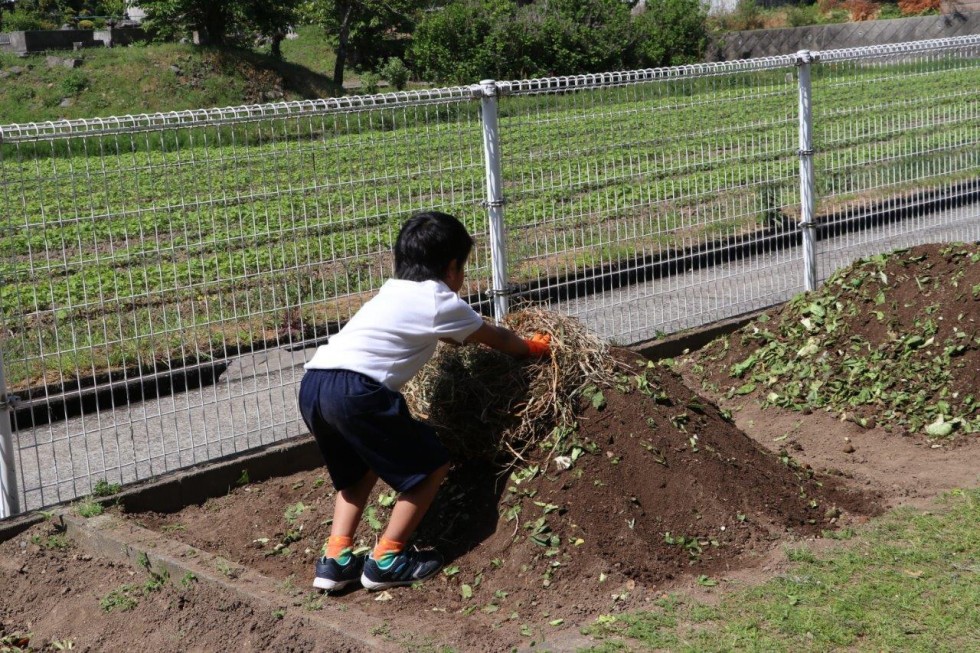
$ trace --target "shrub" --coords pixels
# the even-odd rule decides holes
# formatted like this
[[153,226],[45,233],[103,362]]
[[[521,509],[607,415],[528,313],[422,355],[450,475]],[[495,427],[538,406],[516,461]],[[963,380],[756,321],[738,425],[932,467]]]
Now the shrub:
[[875,19],[880,9],[880,5],[876,2],[869,0],[847,0],[843,6],[848,12],[852,21],[865,21]]
[[16,10],[12,12],[3,14],[2,18],[3,22],[0,28],[6,32],[38,30],[49,28],[40,18],[35,15],[22,10]]
[[707,16],[706,5],[699,0],[648,0],[646,11],[635,19],[634,26],[637,35],[638,65],[643,66],[667,66],[693,63],[701,60],[707,40]]
[[786,11],[786,21],[788,27],[799,27],[819,24],[822,20],[818,9],[816,5],[799,5],[788,7]]
[[409,54],[411,67],[424,79],[440,82],[471,83],[486,78],[507,79],[600,72],[665,62],[684,63],[698,58],[706,40],[705,9],[697,0],[651,0],[651,9],[634,21],[630,14],[629,4],[620,0],[551,0],[528,3],[515,3],[511,0],[459,0],[423,17],[415,32]]
[[898,7],[902,14],[906,16],[913,16],[939,13],[940,9],[940,0],[899,0]]
[[390,58],[383,67],[380,72],[382,77],[388,81],[391,86],[400,91],[406,87],[410,74],[409,70],[402,60],[398,58]]
[[95,24],[92,20],[84,19],[78,22],[77,28],[81,30],[91,30],[95,28]]
[[508,0],[489,0],[482,2],[475,0],[458,0],[437,11],[428,14],[418,23],[408,55],[413,69],[424,79],[441,82],[469,83],[484,77],[498,77],[502,62],[497,49],[500,45],[499,34],[503,24],[512,21],[514,8]]
[[378,74],[369,71],[364,73],[360,77],[360,93],[368,95],[378,93],[380,78]]
[[723,19],[723,25],[726,29],[735,31],[760,29],[765,27],[765,21],[760,8],[756,0],[738,0],[735,9]]

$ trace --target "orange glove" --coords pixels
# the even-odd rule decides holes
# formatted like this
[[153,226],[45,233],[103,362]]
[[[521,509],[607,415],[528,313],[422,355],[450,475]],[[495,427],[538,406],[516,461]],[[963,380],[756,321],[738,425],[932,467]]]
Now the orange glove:
[[528,357],[535,358],[544,358],[550,356],[551,352],[550,343],[550,335],[543,333],[536,333],[530,338],[524,340],[528,347]]

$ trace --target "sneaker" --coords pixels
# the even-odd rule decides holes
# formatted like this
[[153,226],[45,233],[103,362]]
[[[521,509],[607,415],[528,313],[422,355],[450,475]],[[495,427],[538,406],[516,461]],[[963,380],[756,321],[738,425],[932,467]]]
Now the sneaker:
[[350,553],[346,553],[337,558],[320,557],[316,561],[315,570],[314,587],[328,591],[335,591],[357,582],[360,578],[364,565],[365,555],[356,556]]
[[443,558],[437,551],[412,551],[404,550],[396,555],[384,556],[381,561],[375,561],[371,555],[366,556],[361,582],[364,587],[371,591],[412,584],[429,578],[438,572],[443,565]]

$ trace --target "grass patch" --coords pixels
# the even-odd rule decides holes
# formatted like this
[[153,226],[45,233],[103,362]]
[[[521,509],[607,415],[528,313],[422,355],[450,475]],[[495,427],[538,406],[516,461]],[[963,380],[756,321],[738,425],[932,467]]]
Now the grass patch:
[[0,84],[0,121],[4,124],[159,112],[220,106],[235,106],[264,101],[263,90],[280,88],[286,101],[336,95],[327,73],[320,72],[329,60],[323,45],[308,36],[284,44],[284,59],[280,61],[261,53],[230,49],[197,47],[189,44],[163,43],[138,47],[96,48],[61,55],[83,60],[81,67],[74,69],[46,64],[47,53],[21,58],[9,53],[0,53],[0,70],[16,70]]
[[930,513],[900,508],[859,533],[849,545],[821,556],[797,552],[791,557],[798,561],[790,570],[762,585],[728,595],[717,608],[675,600],[662,602],[650,612],[600,616],[585,632],[607,640],[591,651],[643,648],[665,648],[676,651],[825,651],[845,648],[858,650],[967,651],[980,639],[980,578],[980,551],[975,547],[980,529],[980,489],[952,491]]
[[102,505],[92,497],[84,497],[75,506],[76,513],[83,518],[92,518],[103,514],[104,510]]

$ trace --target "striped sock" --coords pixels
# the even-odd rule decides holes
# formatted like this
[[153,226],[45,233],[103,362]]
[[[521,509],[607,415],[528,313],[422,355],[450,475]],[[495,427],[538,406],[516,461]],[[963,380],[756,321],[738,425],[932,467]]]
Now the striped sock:
[[323,553],[325,557],[336,559],[343,564],[346,560],[346,556],[349,556],[352,552],[353,538],[350,536],[340,536],[330,535],[323,548]]
[[379,563],[386,563],[404,549],[405,543],[392,540],[382,537],[372,552],[372,558]]

